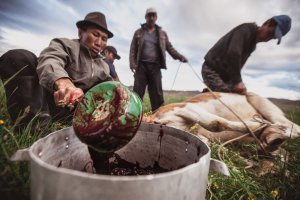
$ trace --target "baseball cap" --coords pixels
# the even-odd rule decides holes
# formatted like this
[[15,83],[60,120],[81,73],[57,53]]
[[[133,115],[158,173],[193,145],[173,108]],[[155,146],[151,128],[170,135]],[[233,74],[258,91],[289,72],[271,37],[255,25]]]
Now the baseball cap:
[[291,27],[291,18],[287,15],[278,15],[280,16],[276,16],[272,17],[276,23],[277,24],[275,30],[274,37],[278,39],[277,45],[278,44],[280,44],[282,36],[286,35],[289,31]]
[[117,54],[117,50],[112,46],[105,46],[107,47],[103,50],[108,50],[108,51],[113,53],[115,55],[116,59],[120,60],[118,59],[122,58]]
[[146,11],[146,12],[145,16],[149,15],[147,14],[153,13],[157,14],[157,12],[155,8],[148,8]]

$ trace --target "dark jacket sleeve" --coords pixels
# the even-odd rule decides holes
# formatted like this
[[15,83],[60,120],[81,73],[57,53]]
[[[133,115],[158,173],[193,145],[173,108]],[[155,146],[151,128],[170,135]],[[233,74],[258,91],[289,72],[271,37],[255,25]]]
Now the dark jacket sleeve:
[[241,70],[249,57],[256,47],[256,34],[258,26],[254,23],[244,23],[234,28],[229,32],[221,38],[218,41],[208,52],[205,56],[205,60],[206,64],[219,73],[222,78],[226,81],[230,81],[234,84],[238,83],[242,81]]
[[138,41],[140,37],[140,32],[138,29],[137,32],[136,30],[132,39],[130,47],[129,60],[130,68],[132,69],[136,69],[137,67],[137,60],[138,46],[138,44],[139,46]]
[[183,57],[173,46],[169,40],[167,33],[164,31],[165,38],[166,48],[167,52],[173,57],[171,58],[178,60],[176,59],[181,59]]
[[227,61],[228,67],[227,69],[228,75],[233,84],[236,84],[242,81],[241,74],[241,70],[243,66],[242,58],[242,54],[244,47],[243,48],[244,44],[245,36],[242,34],[237,32],[233,34],[231,38],[231,41],[228,46],[227,53],[226,51],[227,57]]
[[237,41],[237,42],[234,41],[229,45],[227,53],[228,55],[228,62],[227,60],[228,66],[227,71],[231,81],[232,81],[233,85],[242,81],[241,72],[242,67],[241,55],[243,42],[241,41],[242,40],[238,41],[239,40],[238,36],[233,38],[232,39]]
[[108,64],[110,72],[110,76],[113,78],[117,78],[118,76],[116,71],[115,68],[114,64],[109,61],[105,59],[103,60]]

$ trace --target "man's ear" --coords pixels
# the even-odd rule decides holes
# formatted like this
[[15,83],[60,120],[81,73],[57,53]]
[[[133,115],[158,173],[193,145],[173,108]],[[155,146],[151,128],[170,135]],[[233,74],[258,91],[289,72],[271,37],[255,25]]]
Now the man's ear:
[[78,36],[80,40],[82,36],[82,32],[84,32],[80,29],[78,29]]

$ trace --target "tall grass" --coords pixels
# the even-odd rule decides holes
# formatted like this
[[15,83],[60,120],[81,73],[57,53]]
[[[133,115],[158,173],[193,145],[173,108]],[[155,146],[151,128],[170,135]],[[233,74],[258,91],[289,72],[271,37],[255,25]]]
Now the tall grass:
[[[217,151],[221,148],[220,143],[213,143],[211,147],[212,149],[212,158],[221,159],[227,164],[230,170],[231,176],[227,177],[216,173],[210,173],[206,198],[210,200],[280,200],[293,200],[300,199],[300,138],[287,140],[282,147],[287,151],[283,158],[280,155],[271,159],[267,159],[259,152],[258,152],[255,144],[246,144],[232,145],[222,149],[222,158],[219,158]],[[300,106],[297,106],[293,109],[288,109],[284,108],[283,110],[288,118],[297,124],[300,124]],[[181,102],[189,97],[179,96],[165,93],[165,103]],[[241,156],[248,158],[250,158],[258,164],[247,171],[245,168],[247,166]],[[262,171],[262,165],[267,162],[273,162],[275,167],[273,167],[271,171]],[[149,112],[151,109],[149,102],[149,98],[146,94],[144,101],[145,112]]]
[[[240,145],[230,145],[222,149],[221,159],[228,165],[231,173],[231,177],[228,177],[214,173],[210,173],[207,192],[207,199],[214,200],[227,200],[232,199],[259,200],[300,199],[300,139],[290,140],[285,142],[284,147],[289,154],[289,157],[274,157],[271,161],[275,163],[275,167],[269,172],[265,172],[264,176],[258,176],[262,165],[265,158],[258,152],[254,144]],[[31,129],[30,125],[21,130],[14,129],[14,125],[10,123],[6,108],[5,97],[2,84],[0,82],[0,178],[0,199],[29,199],[29,168],[27,162],[13,162],[9,161],[10,157],[16,150],[29,147],[33,144],[33,142],[49,133],[67,126],[68,124],[55,123],[48,126],[40,127],[37,132]],[[288,117],[300,125],[300,108],[290,110],[284,110]],[[245,164],[240,156],[247,156],[258,162],[258,165],[245,171]],[[177,102],[187,99],[187,97],[166,94],[165,99],[166,103]],[[219,159],[217,151],[220,147],[220,143],[213,143],[211,147],[212,149],[212,157]],[[148,96],[144,97],[144,113],[148,113],[151,109]]]
[[49,133],[64,127],[68,125],[58,123],[40,126],[38,125],[33,131],[32,127],[32,123],[34,119],[26,126],[20,129],[17,129],[14,123],[11,123],[8,114],[6,106],[6,100],[3,83],[0,80],[0,178],[0,199],[17,199],[24,200],[29,199],[29,167],[28,162],[13,162],[9,160],[13,153],[20,149],[27,148],[31,146],[34,142],[40,138],[45,136]]

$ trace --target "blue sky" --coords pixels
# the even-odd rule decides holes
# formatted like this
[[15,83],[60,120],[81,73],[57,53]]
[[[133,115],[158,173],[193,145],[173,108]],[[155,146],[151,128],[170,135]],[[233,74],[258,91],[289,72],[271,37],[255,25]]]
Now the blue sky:
[[[109,45],[115,46],[122,58],[115,61],[116,69],[122,82],[128,86],[133,84],[133,76],[129,68],[128,54],[131,40],[134,32],[145,20],[145,10],[149,7],[155,7],[158,12],[158,19],[157,23],[165,29],[174,47],[188,58],[193,69],[188,64],[180,64],[167,55],[167,70],[163,70],[163,89],[186,90],[201,90],[205,87],[202,82],[193,72],[193,70],[201,77],[201,68],[204,56],[217,40],[234,27],[245,22],[255,22],[260,25],[269,18],[275,15],[286,14],[292,17],[292,27],[290,32],[282,39],[281,44],[277,45],[276,40],[258,44],[255,52],[251,55],[242,71],[243,79],[249,91],[255,92],[266,97],[284,98],[296,100],[300,98],[300,14],[299,10],[300,0],[187,0],[183,1],[167,0],[82,0],[0,0],[0,55],[8,50],[16,48],[24,48],[32,51],[37,55],[48,45],[51,39],[58,37],[77,38],[76,22],[83,19],[88,12],[97,11],[103,12],[106,16],[109,29],[116,35],[108,41]],[[175,80],[175,74],[180,65],[179,71]],[[174,78],[175,82],[173,87]]]

